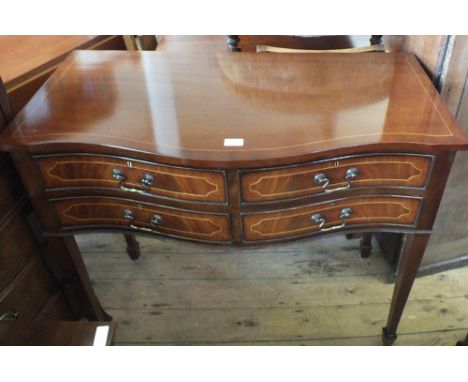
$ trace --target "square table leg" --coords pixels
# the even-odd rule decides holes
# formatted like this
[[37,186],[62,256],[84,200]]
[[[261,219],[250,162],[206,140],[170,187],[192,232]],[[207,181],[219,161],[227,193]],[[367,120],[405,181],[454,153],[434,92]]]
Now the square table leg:
[[417,272],[428,242],[430,234],[407,234],[404,240],[396,275],[395,285],[392,298],[391,305],[386,327],[383,328],[382,335],[383,345],[392,345],[397,337],[397,328]]

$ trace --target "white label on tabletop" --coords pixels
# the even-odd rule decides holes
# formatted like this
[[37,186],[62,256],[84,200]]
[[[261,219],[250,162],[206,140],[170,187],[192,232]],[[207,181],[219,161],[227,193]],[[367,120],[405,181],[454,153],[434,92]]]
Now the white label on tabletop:
[[240,147],[244,146],[244,139],[242,138],[225,138],[224,141],[224,146],[227,147]]
[[109,332],[109,326],[107,325],[105,326],[97,326],[96,331],[94,339],[93,346],[106,346],[108,336]]

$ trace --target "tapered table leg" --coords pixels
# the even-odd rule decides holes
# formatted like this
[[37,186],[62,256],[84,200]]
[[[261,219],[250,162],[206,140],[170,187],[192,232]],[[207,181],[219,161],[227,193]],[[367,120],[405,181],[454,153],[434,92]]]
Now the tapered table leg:
[[400,259],[398,266],[394,290],[390,310],[386,327],[383,328],[382,337],[383,345],[392,345],[397,337],[397,328],[400,320],[414,280],[427,245],[430,235],[428,234],[407,234],[404,241]]

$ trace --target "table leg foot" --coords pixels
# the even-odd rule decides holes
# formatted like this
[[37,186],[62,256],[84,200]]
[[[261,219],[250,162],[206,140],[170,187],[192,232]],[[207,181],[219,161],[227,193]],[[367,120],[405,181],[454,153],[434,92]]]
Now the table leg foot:
[[382,329],[382,341],[384,346],[389,346],[393,345],[393,344],[397,338],[397,334],[395,333],[388,333],[387,328],[385,327],[383,328]]

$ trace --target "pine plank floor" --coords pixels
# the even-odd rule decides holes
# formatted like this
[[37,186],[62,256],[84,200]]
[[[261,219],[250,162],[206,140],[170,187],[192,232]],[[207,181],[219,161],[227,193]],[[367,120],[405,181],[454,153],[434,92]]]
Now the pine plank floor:
[[[138,236],[143,257],[135,263],[126,255],[124,237],[119,234],[87,234],[76,236],[97,294],[104,308],[118,323],[115,339],[115,345],[381,345],[380,333],[387,316],[393,286],[389,267],[378,250],[374,249],[369,259],[359,258],[359,241],[337,236],[311,241],[252,249],[221,248],[189,245],[164,241],[145,236]],[[395,345],[452,345],[465,336],[468,329],[468,267],[416,279],[414,286],[399,328],[399,336]]]

